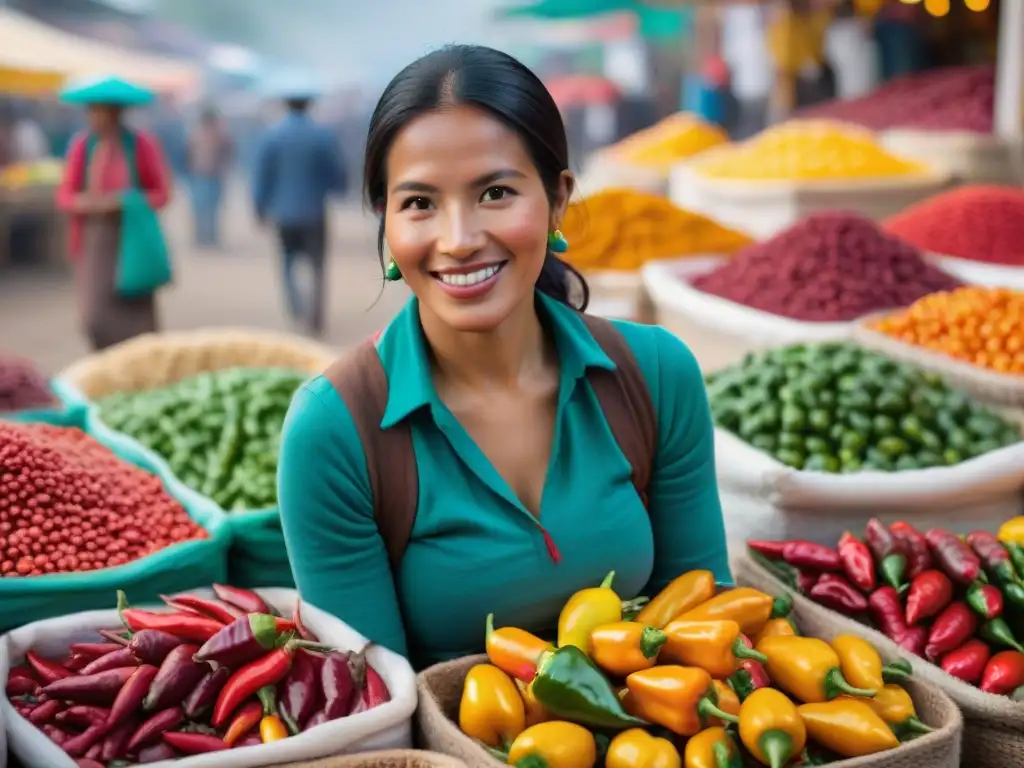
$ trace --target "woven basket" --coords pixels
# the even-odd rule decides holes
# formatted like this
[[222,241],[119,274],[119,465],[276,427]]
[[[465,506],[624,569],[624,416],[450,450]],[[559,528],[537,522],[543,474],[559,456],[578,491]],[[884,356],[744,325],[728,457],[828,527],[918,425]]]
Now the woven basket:
[[331,757],[305,762],[299,762],[276,765],[271,768],[467,768],[466,764],[454,758],[441,754],[417,750],[388,750],[360,754]]
[[889,357],[941,375],[950,385],[987,403],[1017,408],[1024,406],[1024,376],[999,373],[950,357],[939,352],[909,344],[893,338],[870,327],[874,323],[886,316],[886,312],[867,317],[855,327],[853,334],[855,342],[866,348],[876,351]]
[[254,330],[225,328],[184,332],[142,335],[80,360],[65,369],[58,377],[58,382],[75,390],[87,399],[94,401],[118,392],[131,392],[166,386],[202,372],[234,367],[248,367],[259,368],[282,367],[315,374],[323,370],[339,355],[325,346],[291,335]]
[[[468,768],[499,768],[502,764],[458,729],[457,720],[464,680],[470,669],[477,664],[487,662],[487,656],[479,655],[436,665],[419,674],[417,683],[419,699],[417,715],[420,743],[428,749],[453,756],[465,762]],[[920,719],[935,728],[935,732],[891,751],[871,756],[830,763],[835,768],[957,768],[959,764],[963,722],[954,702],[934,685],[914,680],[907,687],[914,700]],[[829,639],[838,633],[795,615],[798,625],[808,634]],[[976,768],[995,768],[995,764],[979,764]],[[1009,768],[1017,763],[1005,762],[999,768]]]
[[[953,766],[957,763],[940,758],[937,747],[933,753],[930,745],[942,743],[947,750],[959,749],[962,733],[964,768],[1008,768],[1024,764],[1024,704],[1014,702],[1008,698],[985,693],[948,675],[922,658],[909,654],[879,632],[848,617],[827,609],[798,594],[793,594],[793,618],[809,634],[830,638],[842,633],[850,633],[864,638],[877,648],[886,661],[899,657],[908,658],[913,667],[915,686],[912,690],[921,717],[932,726],[943,726],[937,732],[912,744],[908,748],[929,747],[929,752],[914,764],[932,768]],[[737,583],[777,594],[788,590],[765,569],[744,553],[733,559],[733,573]],[[941,706],[951,705],[960,709],[955,718],[942,716]],[[917,691],[929,691],[929,696],[918,698]]]

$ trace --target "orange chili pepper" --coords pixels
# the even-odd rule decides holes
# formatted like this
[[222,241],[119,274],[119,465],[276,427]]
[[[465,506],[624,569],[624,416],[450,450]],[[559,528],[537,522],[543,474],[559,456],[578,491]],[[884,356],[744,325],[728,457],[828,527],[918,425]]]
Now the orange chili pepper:
[[263,704],[256,699],[244,705],[237,713],[229,725],[223,738],[225,743],[231,746],[244,737],[260,723],[263,717]]
[[706,570],[695,570],[684,574],[676,578],[663,589],[640,611],[634,620],[640,625],[662,629],[672,620],[683,613],[711,599],[715,594],[716,587],[713,573]]
[[262,743],[268,743],[288,738],[289,734],[287,727],[277,715],[265,715],[260,722],[260,735]]
[[[731,715],[738,717],[740,713],[741,703],[738,696],[726,682],[718,679],[711,681],[717,696],[717,705],[719,709]],[[727,726],[728,724],[712,716],[709,720],[709,724],[713,726],[716,725]]]
[[542,654],[553,649],[551,644],[524,630],[514,627],[494,628],[494,614],[489,614],[486,621],[485,650],[491,663],[512,677],[530,683],[536,674],[538,662]]
[[533,692],[532,684],[513,678],[524,704],[525,716],[525,723],[527,727],[551,720],[554,717],[547,710],[536,698]]

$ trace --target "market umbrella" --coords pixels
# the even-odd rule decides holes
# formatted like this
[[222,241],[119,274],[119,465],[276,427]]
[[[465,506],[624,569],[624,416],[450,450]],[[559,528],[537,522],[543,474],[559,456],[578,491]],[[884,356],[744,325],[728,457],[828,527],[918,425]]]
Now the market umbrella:
[[603,77],[592,75],[569,75],[553,79],[546,83],[547,88],[554,99],[561,107],[567,107],[598,103],[606,103],[616,100],[621,94],[620,89],[611,81]]
[[148,89],[117,77],[102,77],[72,82],[61,92],[61,99],[67,103],[84,105],[97,104],[125,107],[134,107],[146,105],[154,100],[155,94]]

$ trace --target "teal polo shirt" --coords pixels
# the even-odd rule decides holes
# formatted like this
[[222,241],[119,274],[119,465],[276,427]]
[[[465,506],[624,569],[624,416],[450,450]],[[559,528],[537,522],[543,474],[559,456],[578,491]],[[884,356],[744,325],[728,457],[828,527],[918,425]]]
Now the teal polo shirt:
[[[408,419],[418,466],[419,502],[411,538],[397,574],[393,575],[375,520],[366,457],[349,409],[325,377],[316,377],[295,395],[284,427],[278,477],[281,517],[293,572],[302,598],[341,618],[373,641],[408,656],[417,667],[483,651],[485,617],[493,611],[498,626],[513,625],[553,638],[561,605],[578,589],[597,585],[610,570],[616,572],[614,587],[623,599],[654,593],[678,575],[697,568],[712,570],[719,582],[730,582],[724,527],[715,473],[712,423],[702,376],[694,356],[681,341],[660,327],[615,321],[637,358],[656,409],[659,439],[647,510],[633,488],[629,463],[619,448],[585,375],[590,367],[615,369],[576,311],[538,293],[538,309],[554,341],[561,366],[553,447],[538,518],[526,509],[436,393],[415,297],[385,329],[378,348],[391,386],[382,428]],[[553,541],[561,557],[552,558],[544,533]]]

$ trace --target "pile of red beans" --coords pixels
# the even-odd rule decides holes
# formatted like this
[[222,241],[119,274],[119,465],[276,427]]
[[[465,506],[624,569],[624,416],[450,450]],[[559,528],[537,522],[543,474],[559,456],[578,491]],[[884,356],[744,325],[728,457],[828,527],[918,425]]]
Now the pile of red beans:
[[975,133],[992,133],[995,91],[995,69],[991,64],[942,69],[896,79],[866,96],[856,99],[831,101],[802,112],[799,117],[826,118],[859,124],[874,130],[901,128],[940,131],[963,131]]
[[1008,187],[978,185],[961,187],[938,195],[909,208],[885,222],[885,229],[924,251],[988,263],[1024,267],[1024,190]]
[[0,412],[4,412],[51,407],[57,403],[47,380],[29,360],[16,357],[0,357]]
[[0,577],[39,576],[52,573],[92,571],[129,563],[178,542],[209,537],[206,531],[191,519],[184,508],[164,490],[160,478],[118,458],[113,452],[78,429],[41,424],[0,423]]
[[872,221],[853,214],[830,212],[813,215],[766,241],[747,247],[718,268],[693,280],[693,286],[705,292],[776,315],[808,322],[847,322],[876,311],[907,306],[928,293],[956,288],[960,283],[955,278],[925,261],[914,246],[881,231]]

